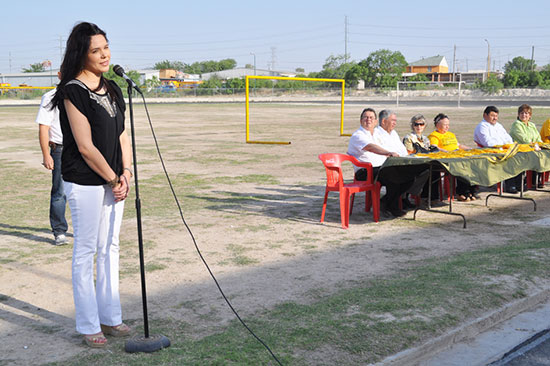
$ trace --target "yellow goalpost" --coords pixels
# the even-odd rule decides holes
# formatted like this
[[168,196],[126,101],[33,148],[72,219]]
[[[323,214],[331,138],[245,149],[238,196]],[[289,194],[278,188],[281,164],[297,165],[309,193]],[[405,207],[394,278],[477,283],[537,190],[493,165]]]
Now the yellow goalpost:
[[340,136],[350,136],[350,134],[343,134],[344,112],[344,104],[345,84],[345,80],[341,79],[308,78],[298,77],[287,77],[265,76],[246,76],[245,80],[246,88],[246,143],[261,144],[289,144],[292,142],[264,141],[253,141],[249,139],[249,80],[252,79],[283,80],[306,81],[333,82],[341,83],[341,97],[340,130]]

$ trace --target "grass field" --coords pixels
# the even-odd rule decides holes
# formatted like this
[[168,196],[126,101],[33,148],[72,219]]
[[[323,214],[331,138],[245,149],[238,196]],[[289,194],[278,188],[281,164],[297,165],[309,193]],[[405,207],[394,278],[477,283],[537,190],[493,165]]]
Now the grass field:
[[[457,203],[454,209],[468,216],[468,229],[462,229],[461,222],[449,217],[432,214],[374,223],[371,214],[361,211],[361,199],[357,199],[349,230],[341,230],[337,195],[330,196],[325,224],[319,224],[326,174],[316,155],[326,152],[346,152],[349,137],[339,137],[339,105],[251,104],[251,140],[292,141],[290,145],[245,145],[244,105],[238,104],[151,105],[149,109],[162,154],[185,217],[205,257],[237,311],[285,365],[365,365],[424,342],[508,302],[523,298],[548,285],[550,246],[545,229],[529,224],[549,215],[547,192],[528,192],[539,204],[535,213],[529,203],[493,201],[488,209],[483,202]],[[42,167],[35,122],[36,107],[0,107],[0,169],[3,182],[0,193],[0,280],[4,286],[0,295],[0,364],[96,365],[276,365],[267,352],[237,323],[209,277],[180,218],[160,164],[142,106],[135,107],[138,162],[146,258],[151,332],[169,336],[173,346],[153,354],[125,354],[122,340],[111,339],[106,350],[88,350],[75,330],[70,276],[71,246],[52,247],[48,221],[49,173]],[[121,292],[125,321],[142,333],[142,321],[133,190],[127,201],[121,237]],[[407,134],[411,115],[422,112],[428,120],[427,132],[433,130],[431,120],[439,111],[448,114],[460,142],[473,147],[473,130],[482,117],[481,108],[397,108],[399,135]],[[356,130],[363,104],[345,106],[345,133]],[[501,109],[500,120],[507,129],[515,119],[515,109]],[[549,117],[547,108],[534,108],[533,119],[538,126]]]

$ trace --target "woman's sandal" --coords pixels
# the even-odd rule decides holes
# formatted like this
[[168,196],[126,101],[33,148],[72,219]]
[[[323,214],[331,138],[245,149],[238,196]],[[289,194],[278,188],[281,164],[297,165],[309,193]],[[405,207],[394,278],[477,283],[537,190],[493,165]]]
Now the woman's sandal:
[[131,331],[130,327],[123,323],[119,324],[121,325],[113,326],[109,326],[101,324],[101,328],[104,334],[109,335],[116,337],[123,337],[129,335]]
[[469,201],[469,198],[467,196],[463,195],[458,195],[457,200],[458,198],[458,201],[464,202]]
[[89,347],[94,348],[101,348],[105,347],[107,343],[107,339],[105,337],[103,333],[97,333],[99,334],[84,335],[84,341]]

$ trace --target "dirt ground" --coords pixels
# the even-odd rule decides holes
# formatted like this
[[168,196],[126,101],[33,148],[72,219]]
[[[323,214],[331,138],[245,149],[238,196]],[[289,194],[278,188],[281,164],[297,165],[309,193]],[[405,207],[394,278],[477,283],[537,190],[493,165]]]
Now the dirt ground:
[[[403,218],[373,222],[371,214],[362,211],[363,196],[358,197],[348,230],[341,229],[337,194],[330,195],[325,224],[319,222],[324,192],[325,172],[316,155],[327,152],[346,152],[349,137],[339,137],[339,106],[332,104],[251,104],[251,140],[291,141],[290,145],[245,144],[245,107],[240,104],[149,105],[160,148],[185,217],[201,251],[226,294],[243,317],[263,311],[285,301],[306,303],[354,282],[390,273],[416,260],[518,241],[542,228],[531,224],[550,216],[548,192],[528,192],[537,202],[536,212],[531,202],[491,198],[487,208],[484,200],[454,204],[454,210],[467,216],[468,228],[463,230],[461,220],[451,216],[422,212],[413,220],[411,211]],[[0,207],[0,341],[0,365],[38,365],[94,351],[87,348],[75,330],[71,282],[71,244],[54,248],[48,222],[49,174],[42,166],[35,122],[36,107],[2,107],[0,111],[0,163],[21,180],[30,179],[39,182],[31,189],[32,204]],[[150,319],[180,322],[192,328],[198,338],[235,317],[224,302],[197,253],[189,234],[181,222],[157,156],[143,107],[136,105],[136,128],[143,228]],[[134,197],[128,197],[121,235],[121,293],[124,318],[132,324],[141,324],[142,312]],[[473,128],[481,119],[481,109],[444,108],[451,117],[451,128],[463,143],[472,145]],[[396,109],[401,137],[409,130],[408,120],[413,114],[424,113],[429,121],[441,110],[433,107]],[[345,133],[351,133],[358,127],[359,113],[367,105],[353,104],[346,107]],[[501,120],[507,129],[513,120],[514,110],[502,110]],[[538,124],[546,118],[547,110],[535,109],[535,120]],[[3,184],[1,189],[5,204],[14,188]]]

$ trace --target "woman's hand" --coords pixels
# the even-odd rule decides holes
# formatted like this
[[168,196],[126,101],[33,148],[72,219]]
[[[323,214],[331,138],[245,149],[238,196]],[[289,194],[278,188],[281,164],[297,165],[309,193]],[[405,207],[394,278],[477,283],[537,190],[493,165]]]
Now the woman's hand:
[[124,174],[120,176],[120,183],[113,187],[112,190],[115,199],[115,203],[123,200],[127,198],[129,191],[130,187],[129,186],[129,174]]

